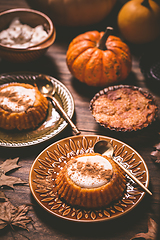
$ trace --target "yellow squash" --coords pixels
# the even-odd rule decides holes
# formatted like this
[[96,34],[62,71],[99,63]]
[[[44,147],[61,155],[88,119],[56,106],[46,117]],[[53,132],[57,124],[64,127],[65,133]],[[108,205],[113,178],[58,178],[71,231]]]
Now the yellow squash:
[[152,0],[131,0],[124,4],[123,6],[119,12],[117,22],[118,20],[118,25],[120,32],[125,39],[126,40],[132,43],[139,44],[147,43],[152,41],[156,39],[160,34],[160,6],[156,1]]

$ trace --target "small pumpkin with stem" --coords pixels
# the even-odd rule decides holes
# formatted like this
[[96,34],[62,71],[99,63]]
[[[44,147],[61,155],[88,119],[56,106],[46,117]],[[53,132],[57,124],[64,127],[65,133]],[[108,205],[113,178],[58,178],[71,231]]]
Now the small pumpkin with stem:
[[67,50],[66,59],[68,67],[73,76],[82,82],[90,86],[99,87],[104,87],[115,84],[122,81],[126,79],[130,72],[132,63],[130,50],[127,44],[123,42],[120,38],[110,34],[113,32],[113,28],[107,27],[105,32],[91,31],[81,34],[72,40]]

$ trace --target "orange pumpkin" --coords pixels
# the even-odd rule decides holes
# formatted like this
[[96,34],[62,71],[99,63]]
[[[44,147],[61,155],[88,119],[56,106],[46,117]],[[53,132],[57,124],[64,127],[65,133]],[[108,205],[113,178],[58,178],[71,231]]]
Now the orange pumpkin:
[[53,21],[54,24],[62,25],[67,26],[83,26],[92,24],[97,23],[102,20],[111,13],[111,12],[115,5],[117,1],[118,0],[27,0],[27,1],[32,8],[37,9],[41,11],[46,13]]
[[128,45],[123,42],[120,38],[109,34],[110,30],[114,30],[108,27],[106,32],[91,31],[80,35],[73,39],[69,46],[67,51],[66,58],[67,64],[70,71],[74,77],[90,86],[107,86],[115,84],[127,78],[131,70],[131,56],[130,51]]

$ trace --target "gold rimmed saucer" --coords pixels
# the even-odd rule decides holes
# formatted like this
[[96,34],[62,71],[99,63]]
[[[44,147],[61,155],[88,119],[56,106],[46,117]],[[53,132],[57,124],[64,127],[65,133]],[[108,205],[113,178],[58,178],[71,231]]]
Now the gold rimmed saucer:
[[93,152],[93,147],[95,143],[99,140],[106,140],[112,143],[114,147],[114,157],[130,170],[147,188],[149,183],[149,174],[147,166],[145,162],[141,156],[132,148],[126,144],[118,140],[108,137],[96,135],[81,135],[79,136],[74,136],[66,138],[54,143],[41,152],[34,161],[30,171],[29,178],[29,183],[32,194],[37,202],[41,205],[40,206],[50,213],[64,219],[73,221],[84,222],[93,222],[110,220],[121,216],[134,209],[143,198],[145,194],[141,188],[140,190],[131,179],[127,176],[127,185],[126,190],[122,198],[118,201],[113,203],[105,208],[93,210],[94,209],[86,209],[76,208],[66,204],[57,194],[55,187],[55,179],[58,173],[64,166],[71,156],[75,156],[80,154],[89,152]]

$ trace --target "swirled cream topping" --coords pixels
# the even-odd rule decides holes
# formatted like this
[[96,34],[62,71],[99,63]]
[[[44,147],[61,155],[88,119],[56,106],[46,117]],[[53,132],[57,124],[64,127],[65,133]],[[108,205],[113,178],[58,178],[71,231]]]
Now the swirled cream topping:
[[75,161],[72,161],[68,164],[67,173],[70,179],[77,185],[83,188],[95,188],[100,187],[104,185],[109,182],[112,176],[112,166],[110,162],[105,158],[102,156],[97,155],[93,156],[79,156],[81,157],[75,159]]
[[7,87],[0,90],[0,107],[7,111],[12,112],[20,112],[25,111],[34,104],[35,100],[35,89],[30,89],[20,86],[7,86]]
[[44,40],[48,35],[46,31],[44,30],[42,25],[39,25],[34,28],[31,27],[26,24],[24,24],[20,23],[19,19],[15,18],[11,23],[8,29],[6,29],[1,32],[0,33],[0,43],[9,47],[20,48],[27,48],[39,43],[40,42]]

